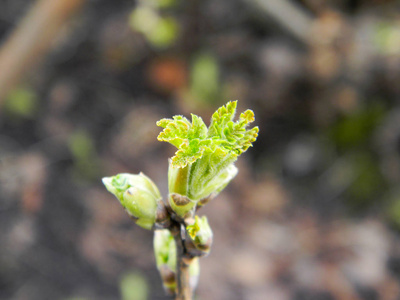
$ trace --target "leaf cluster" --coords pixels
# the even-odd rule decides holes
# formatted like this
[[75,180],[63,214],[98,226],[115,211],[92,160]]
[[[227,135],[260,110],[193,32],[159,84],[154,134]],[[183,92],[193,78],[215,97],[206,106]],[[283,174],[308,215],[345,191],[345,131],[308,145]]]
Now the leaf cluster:
[[208,128],[199,116],[192,114],[192,122],[182,116],[174,116],[173,119],[163,119],[157,122],[157,125],[165,129],[158,135],[158,140],[168,142],[178,148],[178,150],[172,160],[173,167],[178,167],[183,168],[195,162],[206,154],[214,154],[220,157],[230,156],[234,162],[239,155],[247,150],[257,138],[259,129],[257,126],[250,129],[245,129],[249,124],[254,121],[254,113],[250,110],[241,113],[238,121],[233,121],[235,114],[237,105],[237,101],[230,101],[226,105],[219,108],[212,116],[211,123]]

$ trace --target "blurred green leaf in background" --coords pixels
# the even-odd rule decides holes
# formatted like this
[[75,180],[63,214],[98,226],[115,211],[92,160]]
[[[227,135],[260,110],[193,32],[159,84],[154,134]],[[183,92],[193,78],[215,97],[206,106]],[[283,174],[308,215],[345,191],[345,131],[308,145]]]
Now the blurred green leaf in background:
[[11,116],[19,119],[20,118],[28,119],[34,117],[37,111],[38,100],[36,95],[32,88],[21,86],[13,90],[12,90],[6,99],[4,106],[5,111]]
[[144,35],[145,37],[152,46],[159,49],[167,48],[175,43],[179,35],[180,30],[179,25],[177,21],[174,17],[170,16],[165,16],[160,14],[159,10],[149,5],[145,5],[143,4],[134,9],[130,15],[129,24],[133,30],[137,31]]
[[82,130],[78,130],[73,133],[69,138],[68,143],[69,148],[75,163],[76,172],[75,172],[78,177],[83,177],[87,179],[94,179],[98,176],[99,168],[99,162],[98,157],[96,152],[95,143],[93,139],[86,131]]
[[146,280],[143,275],[137,272],[129,272],[131,273],[124,274],[120,281],[120,285],[121,299],[124,300],[148,300],[148,285]]
[[359,110],[351,114],[341,117],[333,128],[332,127],[331,135],[338,148],[344,150],[356,147],[365,147],[369,140],[373,131],[382,119],[384,117],[385,109],[384,105],[380,102],[374,102],[359,109]]
[[210,53],[202,52],[194,57],[193,62],[191,67],[190,80],[190,90],[191,94],[196,101],[203,101],[207,103],[213,103],[219,98],[220,94],[220,71],[219,67],[218,62],[215,56]]

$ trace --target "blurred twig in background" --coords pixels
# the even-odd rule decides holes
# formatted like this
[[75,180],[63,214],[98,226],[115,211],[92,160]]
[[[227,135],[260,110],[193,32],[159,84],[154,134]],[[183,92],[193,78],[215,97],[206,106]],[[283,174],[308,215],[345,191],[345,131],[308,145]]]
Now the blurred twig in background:
[[31,8],[27,14],[20,23],[5,41],[0,49],[0,108],[3,101],[9,92],[21,78],[51,47],[52,42],[61,28],[71,15],[81,7],[85,0],[38,0]]
[[303,8],[288,0],[245,0],[252,5],[256,7],[269,16],[274,19],[274,21],[303,43],[308,44],[309,40],[309,35],[311,28],[313,20],[311,16],[307,14]]

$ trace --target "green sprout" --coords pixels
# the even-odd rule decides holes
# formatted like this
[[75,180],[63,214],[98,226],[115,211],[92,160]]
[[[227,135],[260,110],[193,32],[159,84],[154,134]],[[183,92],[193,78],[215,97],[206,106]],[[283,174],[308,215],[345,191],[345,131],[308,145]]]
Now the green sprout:
[[238,171],[234,164],[238,157],[248,149],[257,138],[259,127],[248,129],[248,125],[254,121],[254,113],[250,110],[241,113],[238,120],[234,121],[238,101],[231,101],[217,110],[212,116],[211,122],[208,128],[199,116],[192,114],[191,121],[182,116],[175,116],[171,119],[162,119],[156,124],[164,129],[158,136],[158,140],[171,143],[178,149],[175,154],[169,161],[168,182],[169,192],[166,202],[163,201],[157,187],[148,177],[143,174],[134,175],[125,173],[103,178],[103,182],[108,191],[115,195],[127,212],[138,225],[146,229],[154,230],[154,249],[156,264],[162,279],[164,288],[168,293],[175,294],[176,299],[192,299],[192,292],[196,286],[199,274],[199,257],[209,254],[213,234],[206,216],[199,218],[195,212],[220,193],[236,175]]
[[259,127],[247,128],[248,124],[254,121],[254,114],[250,109],[240,114],[239,121],[233,121],[236,110],[237,101],[233,101],[220,108],[213,114],[210,126],[207,128],[202,119],[192,113],[192,122],[182,116],[176,116],[171,119],[163,119],[157,122],[157,125],[165,129],[158,135],[158,140],[168,142],[178,148],[169,165],[169,188],[170,194],[169,203],[179,216],[184,218],[193,211],[199,201],[209,196],[213,193],[217,194],[222,191],[225,187],[236,175],[238,171],[233,164],[241,154],[247,150],[257,138]]

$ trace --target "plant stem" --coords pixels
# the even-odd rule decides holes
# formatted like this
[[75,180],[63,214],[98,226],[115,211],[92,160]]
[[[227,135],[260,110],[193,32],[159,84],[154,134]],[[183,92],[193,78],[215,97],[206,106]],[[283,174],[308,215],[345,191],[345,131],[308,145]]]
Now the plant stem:
[[174,237],[176,245],[177,253],[177,270],[176,275],[177,287],[175,300],[192,300],[192,292],[190,284],[190,279],[189,264],[190,258],[187,256],[184,245],[184,240],[183,242],[180,226],[182,225],[177,222],[171,231]]

